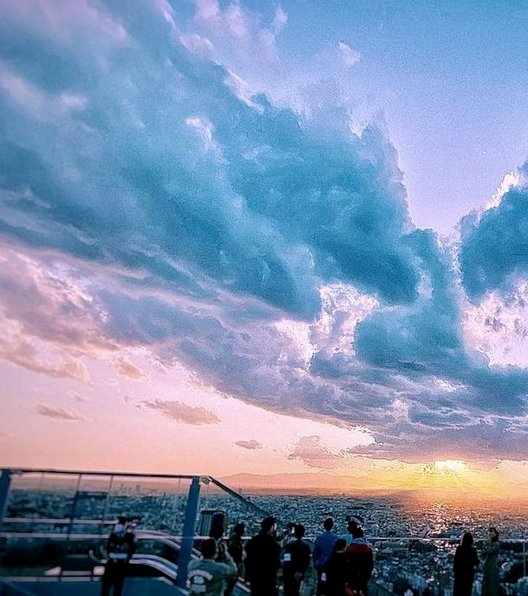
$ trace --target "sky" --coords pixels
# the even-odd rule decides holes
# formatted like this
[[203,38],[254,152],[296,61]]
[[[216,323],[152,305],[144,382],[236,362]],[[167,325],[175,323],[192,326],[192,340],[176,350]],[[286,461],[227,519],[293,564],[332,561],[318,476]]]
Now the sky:
[[10,466],[209,474],[244,482],[385,490],[436,488],[494,493],[499,485],[512,494],[525,494],[528,475],[528,47],[524,40],[528,14],[524,2],[330,0],[326,3],[195,0],[22,0],[0,3],[0,373],[1,377],[0,464]]

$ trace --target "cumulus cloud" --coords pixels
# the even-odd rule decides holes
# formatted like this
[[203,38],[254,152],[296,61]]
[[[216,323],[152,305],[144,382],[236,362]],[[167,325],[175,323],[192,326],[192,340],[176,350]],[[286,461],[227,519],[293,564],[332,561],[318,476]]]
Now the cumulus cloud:
[[38,404],[36,410],[39,415],[59,420],[63,420],[71,422],[78,422],[87,421],[87,418],[83,414],[76,411],[66,409],[49,404]]
[[[88,379],[84,358],[109,358],[121,374],[139,378],[142,372],[124,358],[128,350],[141,346],[166,367],[181,362],[203,382],[226,394],[272,410],[371,430],[377,441],[368,452],[413,456],[409,447],[414,440],[426,449],[448,448],[442,437],[463,443],[467,433],[499,428],[506,419],[522,437],[528,375],[521,368],[493,366],[468,345],[461,326],[460,294],[464,288],[475,301],[492,288],[504,291],[525,266],[520,255],[492,264],[510,240],[516,248],[524,237],[524,188],[512,189],[477,221],[465,221],[461,253],[462,290],[449,255],[432,232],[413,229],[395,151],[381,130],[370,125],[359,135],[350,133],[350,117],[343,105],[332,111],[332,119],[304,117],[251,90],[236,73],[217,63],[215,52],[235,40],[252,61],[258,48],[268,48],[267,60],[277,61],[277,36],[288,20],[282,10],[265,20],[238,3],[224,5],[212,0],[198,0],[193,24],[188,30],[163,2],[89,3],[86,23],[54,2],[33,12],[2,4],[0,14],[8,18],[10,34],[0,36],[0,183],[0,233],[3,246],[12,246],[0,269],[0,301],[8,334],[2,336],[2,358],[55,376]],[[191,424],[217,424],[218,416],[205,408],[168,400],[149,400],[144,405],[176,421]],[[337,456],[311,436],[294,449],[291,456],[332,466]],[[494,431],[473,449],[485,455],[512,447]]]
[[461,224],[462,232],[462,243],[460,253],[460,266],[463,284],[470,298],[478,302],[488,291],[497,290],[507,296],[520,278],[525,278],[528,269],[528,186],[525,181],[528,165],[523,167],[524,177],[516,180],[518,185],[512,187],[504,193],[497,204],[484,211],[480,216],[473,214],[466,217]]
[[263,23],[262,15],[252,11],[239,2],[232,2],[222,5],[216,0],[195,0],[194,26],[198,28],[198,32],[190,33],[191,39],[196,40],[195,35],[207,40],[216,50],[212,55],[224,64],[234,66],[243,66],[252,63],[256,66],[260,61],[263,65],[277,63],[278,57],[277,37],[287,24],[288,16],[281,6],[277,7],[273,15],[267,23]]
[[246,440],[240,440],[235,442],[236,445],[245,449],[250,450],[258,450],[263,448],[262,444],[258,441],[254,439],[248,441]]
[[186,424],[195,425],[203,425],[218,424],[221,420],[216,414],[204,407],[200,406],[194,406],[181,402],[177,401],[158,399],[144,402],[145,407],[158,411],[166,417],[172,420]]

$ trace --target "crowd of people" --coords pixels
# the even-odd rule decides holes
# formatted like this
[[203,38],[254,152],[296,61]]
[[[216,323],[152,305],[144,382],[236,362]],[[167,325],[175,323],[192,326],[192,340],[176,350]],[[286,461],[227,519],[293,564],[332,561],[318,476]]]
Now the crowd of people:
[[317,575],[316,591],[319,596],[366,596],[368,582],[372,574],[374,563],[373,550],[366,540],[360,524],[355,520],[348,522],[347,537],[340,538],[333,530],[334,523],[332,518],[327,518],[324,523],[324,532],[317,537],[312,550],[304,539],[305,529],[302,524],[292,524],[290,533],[282,541],[282,547],[276,533],[276,519],[268,516],[261,523],[260,531],[243,546],[242,540],[243,528],[238,523],[226,546],[222,540],[211,538],[203,541],[201,545],[202,559],[189,564],[189,585],[191,593],[209,596],[230,596],[239,575],[249,583],[252,596],[276,596],[279,592],[279,577],[282,584],[284,596],[299,596],[305,579],[312,562]]
[[[270,516],[263,519],[259,532],[244,544],[245,525],[241,521],[235,525],[227,542],[221,535],[202,540],[200,547],[201,558],[192,560],[188,567],[188,582],[190,593],[206,596],[231,596],[240,576],[249,584],[252,596],[278,596],[280,579],[284,596],[300,596],[304,580],[313,566],[316,574],[315,589],[317,596],[367,596],[368,586],[374,567],[374,553],[367,541],[359,520],[353,519],[348,522],[346,535],[340,538],[334,531],[334,521],[330,516],[324,520],[322,533],[317,536],[312,549],[304,539],[305,529],[302,524],[291,524],[288,533],[279,540],[276,519]],[[111,589],[115,596],[121,595],[127,565],[136,550],[133,524],[121,517],[107,540],[107,560],[102,581],[102,596],[109,596]],[[472,596],[474,577],[480,561],[472,534],[465,531],[455,553],[453,566],[454,576],[453,596]],[[487,540],[481,549],[482,563],[482,596],[499,596],[499,571],[497,559],[499,552],[499,533],[495,527],[490,527]]]

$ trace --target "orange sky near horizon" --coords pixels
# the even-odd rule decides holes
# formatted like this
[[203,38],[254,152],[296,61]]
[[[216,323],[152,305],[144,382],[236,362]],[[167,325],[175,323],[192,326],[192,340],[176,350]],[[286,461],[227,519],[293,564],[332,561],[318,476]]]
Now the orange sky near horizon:
[[[197,384],[193,376],[180,367],[163,371],[141,353],[132,354],[135,364],[123,369],[124,360],[89,362],[92,378],[89,384],[40,376],[40,384],[34,384],[34,374],[9,364],[0,364],[0,370],[8,388],[19,397],[4,403],[5,418],[12,430],[0,432],[0,456],[2,466],[17,467],[212,475],[232,482],[235,487],[305,490],[312,488],[320,492],[417,491],[456,493],[472,500],[487,496],[509,495],[513,499],[525,496],[528,488],[528,461],[472,462],[470,457],[453,460],[448,453],[445,459],[409,462],[375,458],[346,451],[358,445],[368,445],[373,440],[368,431],[266,411],[232,398],[227,398],[210,388]],[[156,395],[162,404],[170,394],[181,406],[175,411],[151,408],[148,396]],[[50,395],[55,407],[48,406]]]

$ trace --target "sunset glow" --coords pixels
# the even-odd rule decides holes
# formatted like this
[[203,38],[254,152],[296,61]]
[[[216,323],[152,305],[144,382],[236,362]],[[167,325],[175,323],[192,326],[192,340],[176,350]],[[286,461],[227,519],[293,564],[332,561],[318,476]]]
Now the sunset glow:
[[457,474],[462,474],[467,471],[467,464],[461,461],[455,460],[439,460],[434,462],[435,467],[440,471],[446,471],[453,472]]

